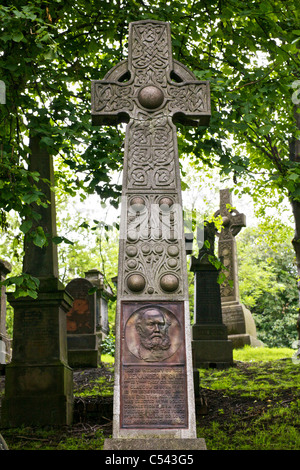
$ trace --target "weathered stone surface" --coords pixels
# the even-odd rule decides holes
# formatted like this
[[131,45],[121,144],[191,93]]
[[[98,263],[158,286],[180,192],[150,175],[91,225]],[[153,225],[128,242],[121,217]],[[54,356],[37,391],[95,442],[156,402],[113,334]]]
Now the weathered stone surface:
[[104,339],[109,333],[108,308],[108,302],[113,296],[113,292],[110,286],[105,284],[104,279],[104,275],[97,269],[91,269],[85,273],[85,278],[90,281],[93,286],[97,288],[96,295],[96,331],[101,333],[101,339]]
[[200,438],[198,439],[175,439],[163,438],[147,438],[141,439],[137,438],[133,439],[105,439],[103,450],[171,450],[183,450],[187,451],[196,450],[207,450],[205,440]]
[[100,349],[101,339],[96,331],[96,292],[89,293],[94,286],[88,279],[81,278],[71,280],[66,287],[66,291],[72,296],[73,302],[71,307],[67,314],[67,333],[68,355],[68,362],[71,367],[97,367],[100,362]]
[[[182,122],[193,125],[207,125],[210,117],[210,95],[208,82],[201,82],[184,66],[172,58],[170,30],[169,24],[157,21],[147,20],[131,23],[129,28],[128,59],[115,66],[102,80],[92,82],[92,117],[94,125],[111,124],[119,122],[128,122],[126,131],[120,233],[116,330],[116,348],[113,439],[123,438],[147,436],[147,438],[170,436],[177,439],[196,437],[194,396],[189,318],[187,273],[176,129],[174,122]],[[138,343],[140,331],[148,338],[142,349]],[[168,329],[176,333],[170,343],[164,343]],[[178,381],[178,399],[174,396],[173,377]],[[145,314],[138,327],[139,313]],[[147,399],[147,384],[151,389]]]
[[238,273],[237,250],[235,237],[246,224],[246,216],[240,213],[235,209],[232,208],[232,196],[229,189],[224,189],[220,191],[220,208],[215,214],[215,216],[221,216],[223,220],[223,227],[221,231],[218,235],[219,239],[218,246],[218,255],[226,269],[224,272],[226,279],[221,285],[222,314],[224,323],[227,327],[228,331],[228,337],[232,342],[235,348],[242,347],[247,344],[254,346],[263,346],[263,343],[257,339],[256,328],[254,320],[250,311],[245,306],[240,303],[239,292]]
[[23,298],[13,299],[10,295],[9,300],[14,309],[14,328],[12,361],[6,367],[5,395],[2,402],[1,424],[5,427],[24,425],[70,424],[72,420],[73,387],[72,382],[72,370],[68,367],[67,358],[67,348],[65,331],[62,327],[66,322],[66,313],[69,307],[69,298],[63,290],[61,293],[55,292],[51,295],[47,294],[40,294],[38,299]]

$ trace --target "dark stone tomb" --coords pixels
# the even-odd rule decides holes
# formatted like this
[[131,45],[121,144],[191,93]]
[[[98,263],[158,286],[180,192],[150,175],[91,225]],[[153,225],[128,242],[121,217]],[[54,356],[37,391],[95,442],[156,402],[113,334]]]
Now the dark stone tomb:
[[220,288],[220,284],[218,283],[219,271],[210,260],[214,258],[214,249],[215,227],[214,223],[205,222],[204,229],[204,244],[200,249],[197,259],[193,256],[191,260],[191,269],[194,273],[194,323],[192,327],[192,341],[193,363],[194,369],[205,367],[227,367],[233,364],[232,342],[227,338],[227,327],[223,324],[222,317]]

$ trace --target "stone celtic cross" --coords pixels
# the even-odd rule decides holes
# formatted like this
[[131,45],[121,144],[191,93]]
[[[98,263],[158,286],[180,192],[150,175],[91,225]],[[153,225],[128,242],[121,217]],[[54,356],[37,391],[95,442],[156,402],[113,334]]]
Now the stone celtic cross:
[[[182,209],[176,127],[174,123],[179,122],[195,126],[208,124],[210,115],[210,95],[208,82],[197,81],[192,73],[184,66],[172,58],[170,27],[167,23],[149,20],[129,24],[128,58],[111,69],[103,80],[92,81],[92,119],[94,125],[106,125],[127,122],[125,144],[119,254],[117,315],[116,320],[116,374],[114,420],[114,438],[133,436],[136,429],[143,429],[147,436],[172,430],[172,435],[191,437],[195,435],[191,402],[193,393],[191,367],[190,341],[185,334],[189,330],[188,293],[185,242],[183,230]],[[142,346],[141,335],[152,328],[157,330],[148,346]],[[162,347],[161,340],[163,329],[165,335],[170,335],[170,342]],[[161,390],[162,396],[158,394],[158,384]],[[175,381],[177,397],[175,401]]]
[[223,301],[239,301],[238,275],[237,254],[235,237],[246,224],[246,216],[235,209],[232,208],[232,196],[229,189],[224,189],[220,191],[220,209],[215,214],[215,216],[221,216],[223,221],[223,228],[219,234],[218,251],[219,258],[221,259],[226,269],[224,272],[226,279],[221,285],[221,296]]

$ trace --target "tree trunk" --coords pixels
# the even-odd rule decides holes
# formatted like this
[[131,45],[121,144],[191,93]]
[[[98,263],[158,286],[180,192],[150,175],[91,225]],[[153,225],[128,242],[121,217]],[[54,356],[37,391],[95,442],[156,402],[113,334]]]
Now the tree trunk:
[[[299,307],[300,305],[300,202],[295,200],[290,199],[290,200],[292,207],[294,217],[295,225],[295,232],[294,237],[292,241],[293,246],[295,251],[296,259],[297,272],[298,274],[297,284],[299,296]],[[300,341],[300,307],[299,309],[299,314],[297,322],[298,338]]]
[[[290,196],[290,204],[291,202],[294,218],[295,226],[295,230],[294,237],[292,241],[293,246],[295,251],[297,271],[298,275],[297,284],[299,295],[299,308],[300,306],[300,201],[294,199]],[[300,163],[300,140],[294,139],[290,147],[290,160],[294,162]],[[300,104],[295,104],[294,110],[294,114],[297,127],[300,131]],[[300,307],[299,309],[299,314],[297,322],[298,340],[300,340]]]

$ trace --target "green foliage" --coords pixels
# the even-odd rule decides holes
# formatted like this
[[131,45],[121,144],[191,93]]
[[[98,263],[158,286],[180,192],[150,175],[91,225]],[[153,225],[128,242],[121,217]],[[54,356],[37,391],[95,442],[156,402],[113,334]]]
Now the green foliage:
[[33,298],[37,298],[37,290],[40,284],[40,280],[28,274],[23,274],[16,276],[9,277],[7,280],[1,282],[0,285],[4,285],[8,287],[12,285],[15,286],[14,297],[16,298],[29,296]]
[[6,437],[10,450],[28,450],[32,451],[39,450],[98,450],[103,447],[104,439],[103,429],[88,430],[79,428],[77,433],[71,433],[68,429],[46,428],[48,429],[24,427],[7,430]]
[[[213,369],[200,369],[200,394],[210,391],[208,399],[209,411],[207,415],[197,415],[197,437],[205,439],[208,450],[298,450],[300,445],[298,428],[300,424],[299,413],[299,392],[300,388],[298,364],[293,363],[290,358],[293,351],[269,348],[253,348],[247,347],[243,350],[234,351],[236,361],[245,360],[241,367],[237,361],[234,366],[223,370]],[[34,428],[28,427],[0,430],[10,450],[99,450],[103,449],[104,432],[100,425],[91,427],[88,422],[60,428]],[[87,390],[92,390],[93,396],[102,393],[103,387],[108,393],[108,388],[112,386],[112,380],[105,384],[93,380],[79,391],[78,395],[86,398],[89,396]],[[217,409],[214,413],[214,399],[218,401]]]
[[101,345],[101,354],[107,354],[113,357],[115,356],[115,336],[111,331],[102,342]]
[[235,361],[252,362],[267,362],[274,361],[279,359],[292,358],[295,354],[295,350],[290,348],[286,348],[280,347],[276,348],[274,347],[268,348],[270,347],[262,347],[254,348],[247,345],[242,348],[233,350],[233,358]]
[[294,261],[295,256],[291,244],[291,229],[277,220],[271,225],[266,224],[256,228],[245,228],[237,238],[239,265],[239,284],[241,300],[251,311],[255,320],[259,338],[269,347],[290,347],[297,337],[296,324],[298,313],[298,295],[296,283],[297,274]]
[[[299,199],[299,164],[290,153],[299,134],[295,121],[293,95],[297,92],[292,85],[299,77],[299,56],[297,47],[299,40],[299,13],[296,1],[284,2],[280,0],[239,2],[234,0],[204,2],[200,1],[164,2],[157,0],[145,3],[132,0],[117,2],[75,0],[74,2],[55,0],[48,4],[38,0],[27,2],[17,0],[3,1],[0,7],[1,33],[0,38],[0,78],[6,85],[6,104],[0,106],[0,129],[1,139],[0,154],[0,205],[4,222],[11,208],[20,214],[22,230],[28,231],[28,220],[36,220],[31,202],[46,203],[38,188],[38,175],[28,172],[29,151],[28,142],[30,135],[39,134],[42,143],[56,158],[56,184],[69,195],[95,193],[116,205],[121,186],[111,180],[111,172],[122,169],[122,142],[124,137],[122,128],[92,128],[90,113],[90,83],[92,79],[102,78],[111,67],[127,56],[128,25],[132,21],[151,18],[171,23],[174,57],[192,70],[198,79],[211,81],[212,116],[209,128],[190,129],[180,126],[179,144],[180,154],[193,155],[193,169],[220,167],[225,176],[234,178],[237,190],[253,193],[268,201],[269,195]],[[46,240],[38,235],[34,240],[41,245]]]
[[300,444],[298,428],[300,423],[298,414],[300,385],[299,378],[299,364],[295,364],[291,359],[294,353],[292,349],[270,348],[253,348],[247,347],[243,350],[234,350],[235,360],[244,360],[242,367],[237,366],[225,370],[205,369],[200,370],[200,389],[203,394],[208,389],[214,391],[222,403],[237,403],[236,408],[220,407],[214,418],[207,423],[207,414],[198,419],[197,435],[205,439],[208,450],[297,450]]

